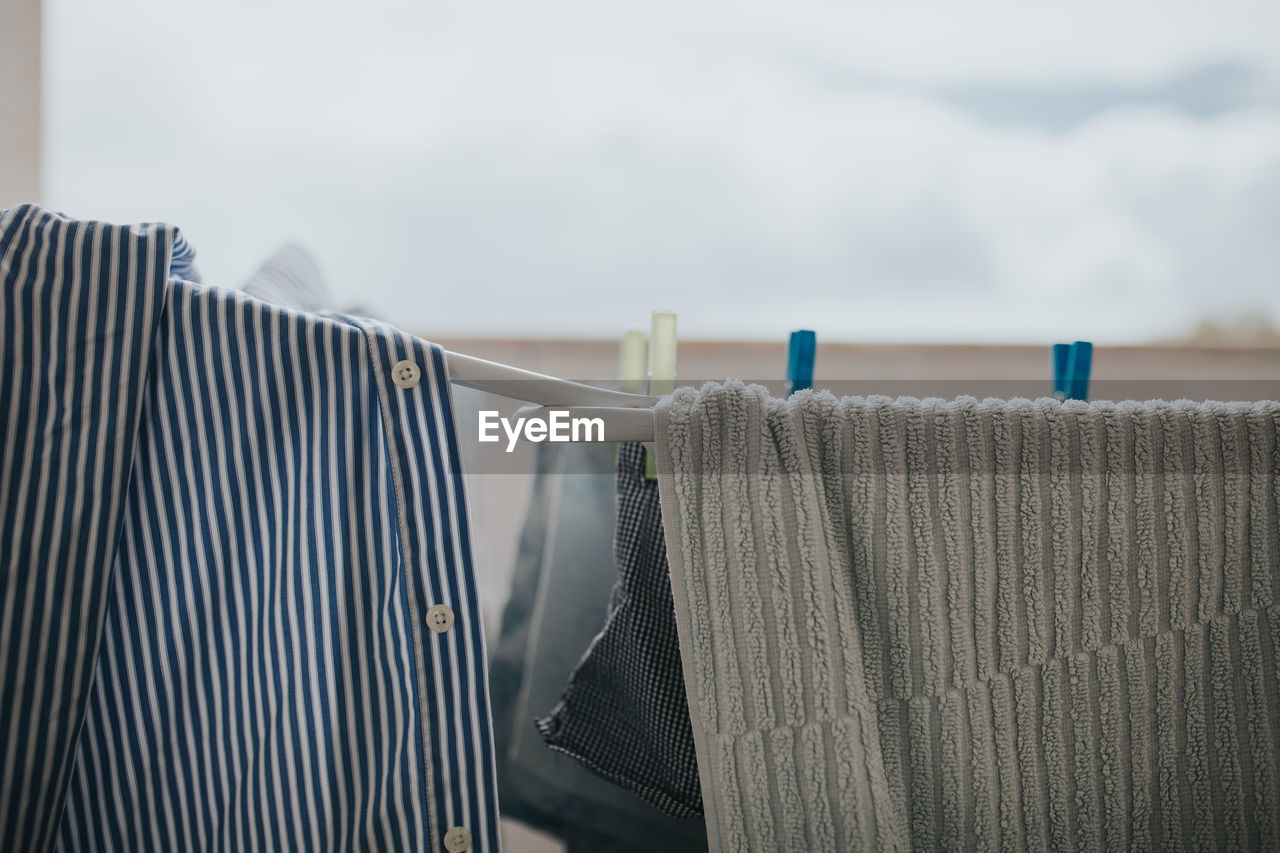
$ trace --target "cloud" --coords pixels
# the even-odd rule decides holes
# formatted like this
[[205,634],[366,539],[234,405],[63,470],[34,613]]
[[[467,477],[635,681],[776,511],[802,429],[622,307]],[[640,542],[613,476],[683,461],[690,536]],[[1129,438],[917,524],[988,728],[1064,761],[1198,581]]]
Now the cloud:
[[944,87],[937,93],[940,99],[995,125],[1030,128],[1059,133],[1075,128],[1106,113],[1137,109],[1163,109],[1197,118],[1206,119],[1248,108],[1274,108],[1280,105],[1280,90],[1273,89],[1266,77],[1255,69],[1237,64],[1217,64],[1203,67],[1158,84],[1141,86],[1094,83],[1044,85],[1033,87],[1010,84],[972,83]]
[[826,339],[1129,340],[1169,333],[1212,311],[1280,311],[1280,112],[1277,61],[1261,33],[1276,13],[1250,3],[1199,11],[1085,5],[1076,19],[1050,8],[985,4],[921,20],[918,11],[856,11],[813,3],[785,8],[659,5],[640,13],[585,3],[458,8],[427,4],[292,7],[157,6],[105,10],[83,0],[51,0],[48,200],[73,215],[175,221],[196,242],[208,280],[235,284],[280,242],[299,238],[320,255],[338,292],[420,333],[617,335],[659,306],[679,309],[684,334],[778,338],[792,327],[817,327]]

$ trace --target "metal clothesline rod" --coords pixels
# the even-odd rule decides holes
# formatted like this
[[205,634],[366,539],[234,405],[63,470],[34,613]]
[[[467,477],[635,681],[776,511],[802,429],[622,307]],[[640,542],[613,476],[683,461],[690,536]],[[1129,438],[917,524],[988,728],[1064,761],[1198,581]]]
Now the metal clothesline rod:
[[[462,386],[533,404],[519,411],[518,416],[548,418],[553,411],[564,411],[569,418],[581,418],[600,423],[604,441],[652,441],[654,437],[653,408],[659,397],[621,392],[563,379],[458,353],[445,351],[451,382]],[[596,437],[598,432],[588,431],[581,434]]]

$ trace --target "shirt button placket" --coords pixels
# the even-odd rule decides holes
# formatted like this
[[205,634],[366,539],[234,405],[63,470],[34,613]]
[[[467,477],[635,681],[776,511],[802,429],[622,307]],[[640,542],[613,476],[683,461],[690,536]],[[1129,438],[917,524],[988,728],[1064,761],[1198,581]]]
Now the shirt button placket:
[[[410,389],[417,385],[421,377],[421,368],[412,360],[401,360],[392,367],[391,375],[394,384],[401,389]],[[438,604],[431,607],[426,613],[426,622],[431,631],[441,635],[450,630],[455,620],[454,613],[448,605]],[[472,839],[469,831],[466,827],[456,826],[447,831],[442,839],[448,853],[462,853],[470,848]]]
[[[408,360],[401,360],[392,367],[392,379],[397,386],[403,389],[408,389],[416,386],[421,378],[421,370],[415,362]],[[437,604],[429,609],[426,615],[426,621],[431,630],[436,633],[443,633],[449,630],[454,623],[454,613],[447,605]]]

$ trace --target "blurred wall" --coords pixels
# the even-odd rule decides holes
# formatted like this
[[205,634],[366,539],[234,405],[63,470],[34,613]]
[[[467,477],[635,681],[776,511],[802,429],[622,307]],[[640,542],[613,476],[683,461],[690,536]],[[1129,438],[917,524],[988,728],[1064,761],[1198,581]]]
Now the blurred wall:
[[41,77],[42,64],[41,0],[1,0],[0,5],[0,209],[24,202],[40,201],[41,103],[42,92]]

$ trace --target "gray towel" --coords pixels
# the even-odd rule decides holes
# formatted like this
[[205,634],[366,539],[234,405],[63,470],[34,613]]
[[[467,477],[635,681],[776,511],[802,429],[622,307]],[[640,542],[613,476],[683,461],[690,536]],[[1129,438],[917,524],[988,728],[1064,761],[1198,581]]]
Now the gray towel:
[[732,383],[678,391],[657,409],[657,455],[673,591],[712,850],[1005,849],[1280,849],[1280,468],[1278,403],[1109,403],[845,398],[807,391],[780,401],[758,387]]

